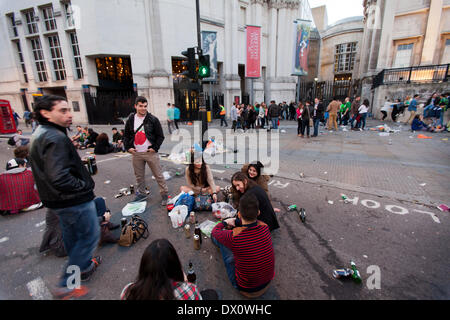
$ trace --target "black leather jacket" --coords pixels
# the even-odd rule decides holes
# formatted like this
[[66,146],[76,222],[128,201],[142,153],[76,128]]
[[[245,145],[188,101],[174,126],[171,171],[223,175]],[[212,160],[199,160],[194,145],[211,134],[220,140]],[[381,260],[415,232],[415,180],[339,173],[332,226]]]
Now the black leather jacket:
[[[152,144],[151,148],[158,152],[159,149],[165,138],[159,119],[148,112],[144,120],[144,129],[147,140]],[[135,148],[134,143],[135,134],[134,133],[134,121],[135,113],[131,113],[126,122],[125,127],[123,140],[125,148],[127,151],[131,148]]]
[[94,199],[94,191],[95,184],[89,173],[83,164],[79,155],[70,139],[67,136],[66,129],[55,124],[48,122],[40,125],[36,130],[31,139],[30,154],[31,165],[34,178],[40,198],[45,207],[57,209],[71,207],[90,201]]

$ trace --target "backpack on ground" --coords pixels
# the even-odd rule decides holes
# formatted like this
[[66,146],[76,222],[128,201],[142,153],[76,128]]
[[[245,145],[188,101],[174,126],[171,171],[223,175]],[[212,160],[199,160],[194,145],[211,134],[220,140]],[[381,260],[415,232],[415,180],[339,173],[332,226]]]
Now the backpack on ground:
[[142,218],[137,215],[133,215],[130,220],[122,229],[118,243],[121,246],[126,246],[128,247],[137,242],[141,238],[147,239],[149,235],[148,225]]
[[7,142],[9,145],[14,146],[16,145],[16,143],[14,139],[14,137],[10,137]]

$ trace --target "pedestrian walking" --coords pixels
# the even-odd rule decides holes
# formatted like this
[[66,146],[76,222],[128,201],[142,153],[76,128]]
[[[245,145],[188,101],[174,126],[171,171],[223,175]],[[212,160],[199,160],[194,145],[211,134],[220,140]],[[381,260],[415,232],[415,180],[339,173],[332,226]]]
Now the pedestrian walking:
[[366,121],[367,114],[369,106],[369,102],[368,99],[365,99],[363,103],[359,108],[358,110],[359,112],[360,120],[358,126],[359,128],[363,130],[365,129]]
[[272,99],[271,104],[268,109],[268,116],[270,117],[272,125],[272,129],[278,129],[278,121],[281,115],[281,106],[276,104],[274,99],[273,101]]
[[298,125],[297,132],[299,137],[301,137],[303,136],[302,131],[303,133],[303,127],[302,129],[303,124],[302,119],[302,115],[304,107],[302,103],[300,101],[298,107],[296,111]]
[[172,133],[171,127],[174,131],[175,130],[174,119],[174,110],[172,107],[171,103],[168,103],[167,106],[167,119],[169,134],[173,134]]
[[305,135],[305,129],[307,138],[310,138],[310,127],[311,109],[311,105],[309,101],[308,100],[305,104],[304,108],[303,106],[302,119],[302,130],[301,134],[303,138]]
[[220,116],[221,122],[220,126],[222,127],[223,123],[225,123],[225,127],[229,127],[228,126],[225,116],[226,118],[226,111],[224,106],[223,105],[219,105],[219,106],[221,110],[219,114]]
[[33,135],[30,152],[32,170],[38,192],[43,205],[56,213],[59,217],[62,230],[64,245],[69,257],[68,263],[64,270],[58,289],[54,293],[55,297],[65,299],[82,296],[89,291],[84,285],[73,289],[67,282],[74,271],[68,271],[67,266],[77,266],[81,272],[81,281],[87,281],[96,270],[101,261],[101,257],[92,257],[94,251],[98,244],[100,237],[100,230],[94,198],[94,190],[95,184],[80,158],[76,149],[67,134],[67,128],[72,124],[72,115],[66,99],[58,96],[46,95],[37,99],[33,108],[40,125]]
[[180,110],[179,108],[174,105],[176,104],[172,104],[172,107],[174,111],[174,123],[177,130],[179,130],[178,123],[180,119]]
[[344,102],[341,106],[340,115],[341,116],[340,118],[341,122],[338,124],[342,125],[347,126],[349,119],[350,114],[351,106],[350,98],[348,97],[347,96]]
[[236,129],[236,128],[238,120],[238,112],[235,101],[233,104],[230,111],[230,116],[232,123],[232,128],[235,133]]
[[313,137],[317,137],[319,132],[319,127],[320,123],[324,117],[324,107],[319,98],[315,98],[315,103],[313,109],[313,113],[312,111],[314,130]]
[[266,107],[265,103],[262,103],[259,108],[258,119],[260,128],[264,129],[265,127],[265,119]]
[[333,125],[336,131],[338,131],[337,122],[337,115],[340,108],[341,103],[340,102],[337,98],[333,98],[333,99],[327,108],[327,112],[329,112],[329,116],[328,125],[327,123],[328,130],[331,130]]
[[162,173],[158,151],[165,138],[163,132],[159,119],[146,110],[148,103],[146,97],[138,96],[135,102],[136,113],[132,113],[128,118],[125,125],[124,143],[126,150],[132,154],[132,162],[137,184],[137,189],[135,201],[142,201],[147,198],[145,188],[145,165],[147,164],[152,172],[158,184],[160,194],[162,198],[161,206],[166,206],[168,197],[168,188]]
[[351,126],[351,130],[354,130],[355,128],[354,123],[359,114],[359,111],[358,111],[360,104],[360,98],[358,95],[354,100],[351,105],[350,115],[351,117],[350,122]]
[[414,118],[417,111],[417,100],[420,96],[417,94],[415,94],[408,107],[408,111],[410,111],[410,115],[409,119],[404,123],[406,124],[412,124],[412,122]]

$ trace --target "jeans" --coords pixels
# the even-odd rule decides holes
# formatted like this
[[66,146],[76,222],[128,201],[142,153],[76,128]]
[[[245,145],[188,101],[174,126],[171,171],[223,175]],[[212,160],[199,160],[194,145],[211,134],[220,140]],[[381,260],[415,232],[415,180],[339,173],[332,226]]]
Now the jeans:
[[65,287],[70,274],[66,272],[68,266],[75,265],[79,267],[81,272],[85,272],[89,271],[94,267],[94,263],[91,261],[93,253],[98,244],[100,237],[100,229],[97,214],[96,206],[94,201],[90,201],[85,203],[67,208],[57,209],[50,209],[58,215],[62,231],[64,246],[69,257],[69,260],[60,282],[60,287]]
[[272,123],[272,129],[278,129],[278,117],[274,118],[271,119]]
[[309,119],[303,119],[302,122],[302,131],[301,133],[304,137],[305,129],[306,129],[307,136],[308,136],[309,138],[310,134]]
[[351,128],[352,130],[355,126],[354,125],[354,123],[357,117],[357,114],[353,115],[353,116],[350,120]]
[[224,262],[229,280],[234,288],[238,289],[237,284],[235,273],[235,263],[234,256],[231,250],[219,242],[212,236],[211,235],[211,239],[213,243],[213,244],[220,248]]
[[366,121],[367,113],[363,113],[359,115],[361,115],[360,125],[361,123],[361,128],[364,129],[366,124]]
[[222,124],[225,123],[225,126],[228,127],[227,120],[226,122],[225,115],[222,115],[220,116],[221,122],[220,126],[224,125]]
[[317,138],[319,130],[320,119],[314,119],[313,121],[314,127],[314,131],[313,136],[316,136]]

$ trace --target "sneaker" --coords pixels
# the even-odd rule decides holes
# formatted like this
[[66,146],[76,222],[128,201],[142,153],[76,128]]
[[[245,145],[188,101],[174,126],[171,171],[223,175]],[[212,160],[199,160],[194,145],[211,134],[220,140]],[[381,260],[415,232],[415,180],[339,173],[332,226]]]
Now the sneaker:
[[161,206],[167,206],[168,197],[167,193],[166,195],[162,195],[162,199]]
[[91,270],[84,272],[81,273],[81,281],[88,281],[96,270],[98,266],[102,263],[102,259],[101,256],[97,256],[91,259],[93,266],[91,269]]
[[147,195],[143,194],[136,194],[136,196],[132,202],[139,202],[143,201],[147,199]]
[[52,294],[55,299],[64,300],[69,300],[86,296],[89,292],[89,289],[85,286],[80,286],[79,288],[71,289],[69,289],[66,287],[59,288],[53,291]]

